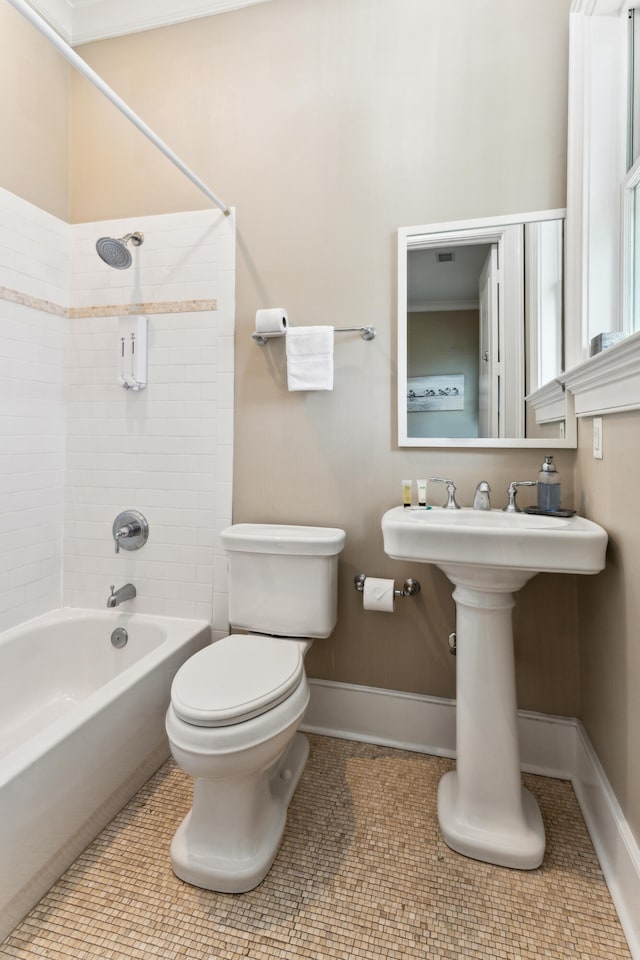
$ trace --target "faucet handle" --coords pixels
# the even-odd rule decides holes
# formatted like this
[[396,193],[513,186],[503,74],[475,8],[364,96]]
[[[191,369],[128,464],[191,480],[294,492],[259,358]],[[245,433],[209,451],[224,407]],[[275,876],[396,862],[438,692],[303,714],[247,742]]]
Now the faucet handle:
[[127,550],[137,550],[146,543],[149,533],[149,525],[143,514],[136,510],[126,510],[117,515],[113,523],[112,530],[112,535],[115,542],[115,553],[119,553],[121,547]]
[[513,481],[509,484],[508,491],[508,502],[504,509],[503,507],[503,512],[513,513],[522,512],[521,508],[516,503],[517,488],[521,486],[537,486],[537,481]]
[[447,484],[447,492],[448,496],[446,504],[444,505],[444,509],[451,509],[456,510],[461,509],[455,498],[456,488],[453,480],[433,477],[429,478],[429,482],[438,482]]

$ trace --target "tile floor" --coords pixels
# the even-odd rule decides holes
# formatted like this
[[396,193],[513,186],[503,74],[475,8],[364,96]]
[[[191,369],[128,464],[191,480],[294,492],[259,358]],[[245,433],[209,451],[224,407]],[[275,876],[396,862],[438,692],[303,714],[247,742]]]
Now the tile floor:
[[532,960],[536,958],[587,960],[631,957],[569,782],[525,776],[541,807],[547,832],[547,852],[542,868],[529,872],[512,871],[466,859],[449,850],[438,835],[435,792],[440,775],[453,765],[448,760],[376,746],[312,736],[310,759],[291,806],[283,845],[271,872],[256,890],[240,896],[216,894],[192,887],[173,877],[167,852],[173,832],[190,805],[191,782],[169,761],[112,822],[0,947],[2,960],[152,960],[268,960],[339,960],[421,958],[445,960]]

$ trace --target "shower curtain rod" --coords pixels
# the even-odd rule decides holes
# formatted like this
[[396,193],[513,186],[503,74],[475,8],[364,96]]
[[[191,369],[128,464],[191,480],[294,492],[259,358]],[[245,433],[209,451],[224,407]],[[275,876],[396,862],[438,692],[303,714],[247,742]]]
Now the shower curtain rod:
[[203,193],[228,217],[231,210],[169,147],[102,79],[45,21],[25,0],[7,0],[13,7],[35,26],[76,70],[84,76],[145,136]]

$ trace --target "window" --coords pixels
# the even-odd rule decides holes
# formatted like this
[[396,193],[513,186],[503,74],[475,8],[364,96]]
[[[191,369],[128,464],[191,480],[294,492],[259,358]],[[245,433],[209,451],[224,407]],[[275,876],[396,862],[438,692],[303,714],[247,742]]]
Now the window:
[[623,306],[621,327],[624,335],[640,330],[640,9],[632,8],[627,11],[627,23],[626,94],[627,98],[626,151],[626,175],[623,182],[623,224],[624,238],[623,261]]
[[[566,265],[566,372],[558,379],[575,398],[575,414],[582,416],[640,408],[640,13],[630,12],[640,0],[573,0],[570,16],[570,39]],[[590,343],[601,335],[601,340],[621,341],[591,358]]]

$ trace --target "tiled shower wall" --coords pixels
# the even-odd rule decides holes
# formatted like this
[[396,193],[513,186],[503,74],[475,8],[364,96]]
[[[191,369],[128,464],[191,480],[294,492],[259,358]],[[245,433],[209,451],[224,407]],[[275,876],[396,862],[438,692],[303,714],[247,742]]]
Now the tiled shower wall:
[[64,349],[68,295],[69,225],[0,188],[0,631],[60,605],[64,482]]
[[[212,210],[114,222],[68,225],[58,222],[70,252],[69,309],[63,304],[63,315],[47,314],[37,331],[44,342],[58,329],[58,534],[55,573],[60,584],[60,530],[62,515],[64,427],[66,434],[62,603],[76,607],[104,607],[111,584],[135,583],[139,595],[127,608],[150,613],[211,619],[221,630],[226,628],[226,571],[218,550],[217,533],[231,518],[234,288],[234,221]],[[118,384],[118,316],[128,313],[146,314],[149,328],[148,388],[136,394]],[[140,551],[115,553],[110,529],[117,513],[127,507],[143,511],[150,523],[150,540]],[[116,271],[101,262],[94,251],[99,235],[120,236],[135,229],[145,233],[144,245],[133,250],[134,265],[127,271]],[[14,459],[23,460],[24,431],[18,424],[20,405],[3,415],[4,430],[17,432]],[[12,623],[60,604],[59,592],[36,607],[13,608]],[[62,384],[62,333],[66,329],[66,416],[63,421]],[[42,446],[37,446],[29,463],[37,475],[45,462]],[[0,339],[4,359],[9,330],[3,320]],[[10,577],[16,577],[11,551],[5,559]],[[13,523],[14,510],[3,507],[2,519]],[[18,307],[30,317],[41,313],[32,306]],[[12,304],[0,300],[4,315]],[[29,511],[34,507],[21,486]],[[11,287],[25,293],[24,284]]]
[[[75,607],[104,607],[111,584],[135,583],[138,595],[131,607],[143,612],[211,619],[218,528],[231,521],[233,365],[234,223],[214,210],[191,213],[74,226],[72,245],[72,293],[67,362],[67,461],[64,558],[64,604]],[[149,316],[148,388],[137,393],[118,385],[118,316],[126,308]],[[149,541],[140,551],[115,553],[111,530],[116,513],[128,508],[140,509],[150,523]],[[144,245],[132,249],[134,263],[128,271],[117,271],[103,264],[94,251],[98,236],[118,237],[136,229],[144,233]],[[226,613],[215,620],[226,627]]]

